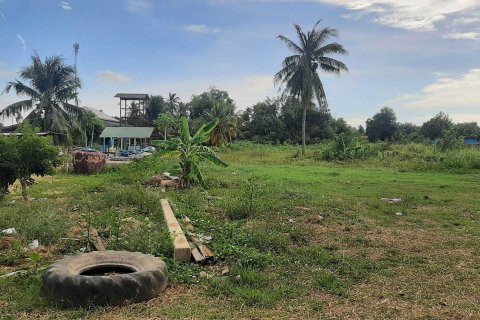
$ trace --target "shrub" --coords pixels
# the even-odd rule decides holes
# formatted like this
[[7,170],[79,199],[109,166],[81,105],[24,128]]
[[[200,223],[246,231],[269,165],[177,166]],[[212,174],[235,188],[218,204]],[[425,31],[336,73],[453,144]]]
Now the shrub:
[[360,159],[365,159],[370,157],[376,154],[375,149],[371,145],[357,137],[351,134],[343,133],[339,135],[329,144],[322,150],[319,157],[323,160],[329,161],[336,160],[343,161],[347,160]]
[[201,162],[206,161],[226,167],[228,165],[219,158],[215,152],[210,148],[203,145],[211,139],[211,134],[220,121],[216,118],[209,123],[201,126],[193,136],[191,136],[188,122],[186,118],[182,116],[181,123],[180,138],[175,138],[160,145],[162,149],[159,154],[164,155],[171,154],[178,157],[181,169],[180,184],[183,187],[188,187],[198,182],[204,187],[206,186],[199,165]]
[[27,185],[33,184],[32,174],[43,176],[52,172],[54,167],[60,164],[59,149],[53,146],[49,137],[40,137],[29,125],[23,125],[21,130],[22,136],[0,136],[0,196],[8,192],[8,186],[13,184],[17,179],[20,181],[23,199],[27,200]]
[[257,187],[256,178],[252,176],[252,177],[248,179],[248,185],[244,188],[243,192],[238,195],[233,202],[233,204],[229,204],[226,209],[226,214],[229,219],[234,220],[239,220],[246,219],[251,216],[254,212],[256,208],[256,202],[257,194],[256,189]]

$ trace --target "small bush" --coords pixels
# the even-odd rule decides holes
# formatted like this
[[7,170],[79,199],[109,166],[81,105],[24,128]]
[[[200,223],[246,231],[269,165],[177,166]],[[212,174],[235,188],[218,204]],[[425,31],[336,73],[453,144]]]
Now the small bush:
[[377,151],[373,144],[369,144],[364,140],[351,134],[342,133],[336,137],[333,141],[325,146],[321,152],[316,154],[316,158],[321,160],[332,161],[334,160],[341,161],[359,159],[366,159],[375,155]]
[[256,180],[256,178],[252,176],[252,177],[248,179],[248,184],[239,195],[235,198],[233,202],[228,204],[225,212],[228,218],[232,220],[241,220],[249,218],[254,213],[256,209],[257,191],[258,186]]

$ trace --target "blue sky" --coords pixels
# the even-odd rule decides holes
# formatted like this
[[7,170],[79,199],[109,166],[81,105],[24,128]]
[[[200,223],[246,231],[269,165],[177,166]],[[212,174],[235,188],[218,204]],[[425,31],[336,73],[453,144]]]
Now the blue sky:
[[[81,104],[101,109],[112,115],[118,115],[117,101],[113,96],[118,92],[141,92],[164,95],[174,91],[185,101],[213,86],[229,91],[240,111],[277,92],[272,79],[289,50],[275,37],[279,34],[294,38],[292,23],[298,23],[305,29],[311,28],[317,19],[322,19],[322,25],[336,28],[341,36],[337,40],[349,50],[349,56],[339,57],[348,65],[350,72],[341,76],[322,75],[323,80],[332,113],[356,125],[362,124],[383,106],[389,106],[395,110],[400,121],[420,123],[442,110],[456,121],[480,121],[480,1],[476,0],[431,0],[312,0],[308,1],[268,0],[161,0],[76,0],[64,1],[42,0],[0,0],[0,88],[14,78],[19,68],[28,64],[35,49],[41,57],[60,54],[73,65],[73,42],[80,42],[78,67],[83,86],[80,96]],[[0,109],[18,99],[14,94],[0,95]]]

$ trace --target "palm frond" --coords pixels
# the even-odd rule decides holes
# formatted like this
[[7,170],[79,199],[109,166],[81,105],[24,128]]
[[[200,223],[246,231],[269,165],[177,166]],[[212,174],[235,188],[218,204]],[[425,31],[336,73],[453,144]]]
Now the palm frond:
[[317,49],[314,53],[316,57],[323,56],[334,53],[334,54],[338,54],[347,55],[348,51],[341,45],[335,42],[334,42],[321,47]]
[[40,98],[41,94],[39,93],[34,89],[29,87],[20,81],[18,80],[14,80],[16,81],[8,82],[3,92],[5,93],[9,93],[12,88],[14,89],[17,95],[21,95],[22,96],[24,95],[29,97],[33,99],[37,99]]
[[86,115],[87,113],[83,108],[67,103],[62,103],[62,106],[64,110],[68,113],[68,115],[76,117],[80,117]]
[[278,38],[287,45],[287,46],[291,51],[296,53],[299,54],[304,54],[303,49],[291,40],[282,35],[279,35]]
[[302,29],[299,25],[295,24],[294,25],[294,29],[296,30],[297,36],[300,41],[302,48],[303,54],[304,52],[304,51],[307,46],[307,38]]
[[0,111],[0,115],[4,118],[6,117],[15,116],[31,109],[34,107],[33,104],[32,100],[24,100],[11,104]]
[[318,47],[322,44],[329,38],[334,37],[338,37],[338,31],[335,29],[326,27],[326,28],[323,29],[319,31],[316,30],[315,32],[314,43],[315,41],[315,46]]
[[315,75],[313,79],[314,89],[314,93],[320,108],[325,110],[328,109],[328,104],[327,100],[322,81],[321,80],[317,73],[315,73]]
[[318,59],[318,61],[322,70],[332,73],[338,74],[342,71],[344,71],[348,72],[348,69],[346,65],[342,62],[332,58],[326,57],[322,57]]

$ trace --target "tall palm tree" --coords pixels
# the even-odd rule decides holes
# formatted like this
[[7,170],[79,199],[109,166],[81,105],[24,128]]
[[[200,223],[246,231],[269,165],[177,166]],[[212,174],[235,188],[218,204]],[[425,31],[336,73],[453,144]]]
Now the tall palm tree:
[[213,121],[213,119],[218,119],[218,123],[211,133],[209,144],[217,147],[221,146],[227,142],[231,142],[232,138],[236,137],[236,132],[237,126],[236,117],[233,112],[233,108],[225,102],[213,101],[213,105],[210,111],[207,111],[205,114],[208,121]]
[[[74,64],[75,76],[79,77],[78,76],[77,69],[77,63],[78,55],[80,47],[79,43],[77,42],[75,42],[73,46],[74,52]],[[75,98],[76,106],[78,106],[78,98],[79,97]]]
[[127,113],[127,123],[134,125],[139,126],[143,125],[145,122],[145,117],[142,111],[141,107],[139,103],[132,102],[130,106],[130,109]]
[[285,58],[282,64],[282,68],[275,76],[275,82],[281,85],[280,89],[284,86],[282,97],[285,98],[292,96],[301,99],[303,112],[302,127],[302,155],[305,155],[305,137],[306,113],[313,99],[316,98],[320,108],[328,109],[326,95],[318,71],[324,71],[329,73],[338,74],[342,71],[349,71],[344,63],[327,56],[330,54],[348,54],[347,50],[341,45],[335,42],[326,44],[326,41],[331,37],[337,37],[338,34],[336,30],[330,28],[316,29],[321,20],[319,20],[314,26],[311,31],[304,33],[300,26],[294,23],[294,26],[299,42],[298,44],[284,36],[280,35],[277,37],[284,42],[293,54]]
[[175,114],[177,111],[178,106],[180,102],[180,98],[174,93],[170,93],[169,91],[169,94],[167,102],[167,109],[171,114]]
[[80,47],[79,43],[77,42],[75,42],[73,46],[74,52],[74,64],[75,74],[77,71],[77,60]]
[[78,89],[82,87],[80,80],[76,75],[73,67],[65,64],[63,58],[59,56],[47,57],[43,63],[37,53],[31,57],[32,64],[21,69],[19,76],[22,81],[16,79],[7,83],[3,93],[7,93],[13,88],[18,96],[27,96],[29,98],[9,105],[0,112],[0,116],[5,117],[15,116],[22,113],[30,111],[24,120],[29,122],[32,126],[40,128],[45,131],[50,131],[54,133],[65,134],[69,139],[71,129],[78,129],[77,117],[84,113],[83,109],[69,103],[69,100],[76,99]]
[[155,96],[151,96],[149,100],[145,109],[145,117],[149,124],[153,124],[154,121],[158,118],[160,114],[164,113],[166,108],[166,104],[163,97],[159,95]]

